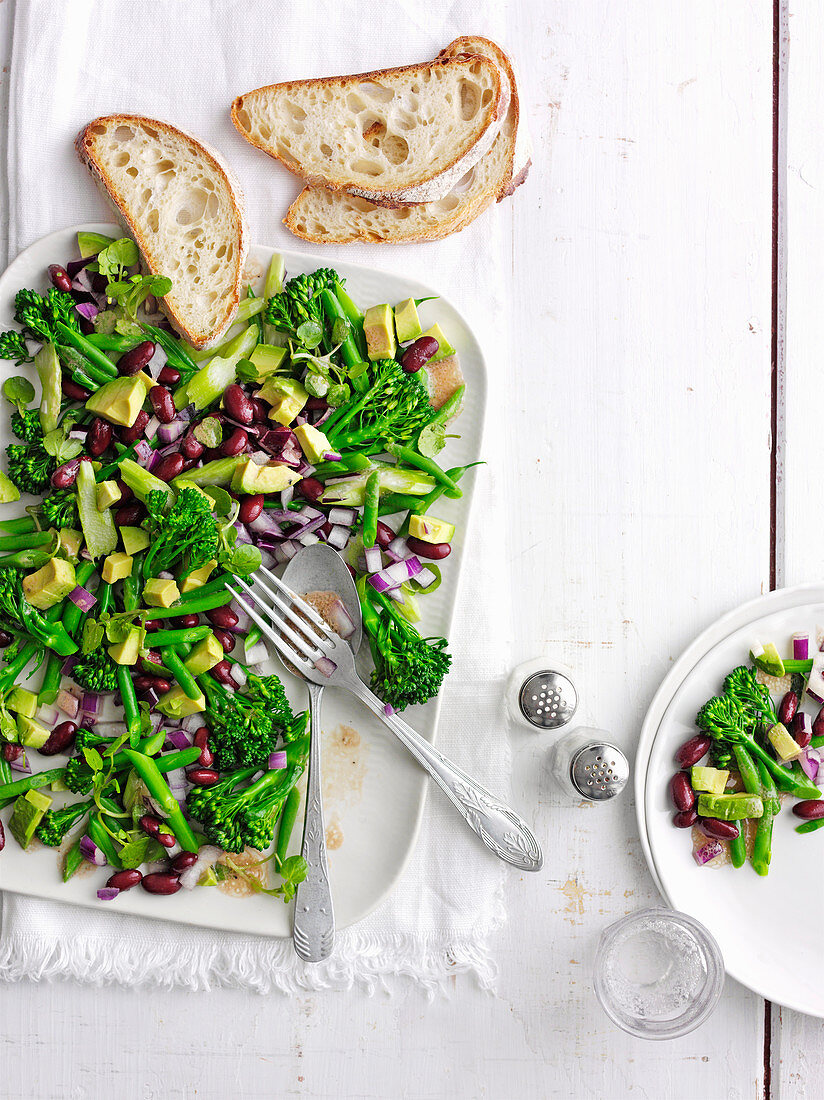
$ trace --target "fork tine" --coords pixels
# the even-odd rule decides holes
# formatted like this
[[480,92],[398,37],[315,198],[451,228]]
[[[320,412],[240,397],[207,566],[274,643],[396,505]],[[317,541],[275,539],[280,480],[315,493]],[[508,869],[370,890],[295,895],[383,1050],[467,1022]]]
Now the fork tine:
[[239,594],[236,598],[238,603],[257,624],[268,638],[288,661],[307,675],[314,672],[314,666],[304,659],[302,655],[295,651],[291,646],[287,644],[278,632],[272,629],[271,625],[264,620]]
[[335,640],[336,634],[312,606],[304,599],[299,596],[292,590],[279,578],[266,567],[261,566],[256,572],[266,575],[286,597],[322,631],[323,635],[331,640]]
[[[276,607],[294,623],[301,632],[309,637],[316,647],[323,653],[329,653],[334,642],[325,635],[319,635],[311,629],[311,625],[304,620],[277,592],[273,592],[259,577],[255,576],[255,582],[266,594]],[[274,612],[273,608],[266,609]]]
[[272,621],[281,635],[285,635],[293,644],[293,648],[307,657],[311,657],[313,661],[324,654],[322,649],[318,646],[313,644],[310,638],[302,637],[291,629],[276,612],[275,610],[267,606],[258,593],[238,578],[238,581],[249,596],[265,613]]

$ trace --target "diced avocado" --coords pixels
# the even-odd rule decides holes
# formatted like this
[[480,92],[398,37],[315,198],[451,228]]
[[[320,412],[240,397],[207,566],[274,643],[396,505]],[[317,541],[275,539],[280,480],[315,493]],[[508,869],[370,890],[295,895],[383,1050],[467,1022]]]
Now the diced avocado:
[[97,484],[97,506],[99,512],[111,507],[120,500],[122,495],[119,487],[116,482],[107,480]]
[[723,770],[707,767],[693,766],[691,770],[691,785],[694,791],[716,794],[723,794],[730,774],[728,770]]
[[108,646],[108,653],[115,663],[123,665],[132,665],[137,662],[142,641],[143,632],[137,626],[132,626],[123,641]]
[[430,358],[429,362],[434,363],[455,354],[455,349],[449,342],[437,323],[421,335],[431,337],[437,340],[439,347],[435,355]]
[[180,597],[180,592],[174,579],[151,578],[146,584],[143,590],[143,595],[146,605],[152,607],[171,607]]
[[134,561],[132,556],[123,552],[117,551],[107,556],[104,562],[101,575],[103,581],[109,583],[113,583],[131,575]]
[[146,399],[148,392],[144,376],[136,375],[132,377],[118,377],[102,385],[86,402],[86,409],[114,424],[125,427],[132,427]]
[[39,749],[46,743],[50,736],[50,731],[42,724],[33,717],[28,717],[20,714],[17,719],[17,726],[21,745],[35,749]]
[[766,674],[782,678],[785,674],[785,666],[774,644],[770,642],[763,644],[756,641],[749,655],[751,661]]
[[730,821],[735,821],[750,818],[760,818],[763,814],[763,802],[759,796],[743,793],[720,794],[700,793],[698,801],[698,816]]
[[422,328],[414,298],[409,298],[396,305],[394,312],[395,327],[398,341],[403,344],[414,340],[422,334]]
[[67,792],[70,788],[61,778],[57,778],[49,785],[52,792]]
[[197,699],[190,699],[179,685],[173,685],[170,690],[162,695],[155,708],[170,718],[181,718],[204,711],[206,707],[206,700],[202,692]]
[[20,499],[20,492],[14,484],[4,472],[0,471],[0,503],[14,502]]
[[276,371],[287,356],[287,348],[266,344],[258,344],[254,349],[249,357],[250,360],[257,369],[258,377],[262,378]]
[[78,231],[77,236],[78,247],[80,252],[81,258],[85,259],[94,256],[114,242],[114,238],[93,232],[83,231]]
[[248,460],[248,456],[244,454],[212,460],[201,467],[190,470],[180,475],[173,480],[174,487],[178,489],[188,486],[229,486],[237,468]]
[[[79,515],[87,550],[93,559],[112,552],[116,549],[118,538],[117,531],[111,510],[100,512],[97,508],[95,473],[91,463],[83,461],[79,467],[76,482]],[[121,470],[128,460],[121,463]],[[165,483],[159,482],[166,489]]]
[[269,464],[262,466],[258,465],[250,458],[245,458],[243,462],[238,464],[232,477],[231,486],[233,491],[253,494],[275,492],[279,492],[300,480],[300,476],[288,467],[282,464]]
[[15,800],[11,817],[9,821],[9,829],[11,833],[23,848],[27,848],[34,836],[36,830],[53,801],[49,796],[38,790],[29,790]]
[[60,539],[60,545],[62,553],[70,559],[78,559],[83,540],[82,533],[70,528],[66,528],[59,531]]
[[257,391],[256,396],[270,404],[269,418],[283,425],[289,425],[301,411],[307,402],[309,395],[304,386],[295,379],[275,377],[270,377],[264,383],[261,389]]
[[62,600],[77,586],[74,567],[69,561],[55,557],[37,571],[23,578],[22,586],[29,603],[41,610],[46,610]]
[[308,424],[303,424],[294,429],[294,433],[309,463],[317,463],[323,460],[324,454],[333,452],[333,448],[326,436],[317,428]]
[[37,712],[38,700],[36,694],[24,688],[17,686],[10,692],[5,704],[8,709],[29,718],[33,718]]
[[367,346],[368,357],[372,361],[394,357],[397,349],[394,328],[394,321],[391,307],[387,304],[381,304],[368,308],[364,316],[363,328]]
[[794,760],[800,756],[803,750],[796,742],[783,724],[779,722],[772,726],[768,732],[768,738],[781,762],[786,762]]
[[410,519],[409,533],[420,540],[431,544],[446,543],[450,542],[455,533],[455,526],[447,522],[425,514],[413,514]]
[[133,555],[146,548],[150,545],[150,538],[147,532],[138,527],[134,527],[124,526],[119,529],[122,543],[126,554]]
[[220,662],[224,656],[223,647],[214,635],[210,634],[195,645],[184,661],[185,667],[195,676],[203,674]]
[[217,561],[212,559],[197,570],[192,571],[180,584],[181,593],[187,593],[205,584],[217,565]]
[[197,883],[198,886],[214,886],[219,882],[213,866],[206,867]]

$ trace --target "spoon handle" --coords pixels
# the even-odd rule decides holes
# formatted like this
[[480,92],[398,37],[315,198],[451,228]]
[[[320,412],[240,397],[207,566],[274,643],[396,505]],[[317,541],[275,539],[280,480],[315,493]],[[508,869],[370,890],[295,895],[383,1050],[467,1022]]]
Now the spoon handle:
[[478,836],[489,850],[505,861],[526,871],[539,871],[543,861],[541,849],[534,835],[522,818],[449,760],[394,713],[386,713],[383,703],[359,679],[353,678],[345,684],[393,732],[448,797],[469,826]]
[[293,928],[293,943],[298,956],[308,962],[319,962],[331,954],[334,943],[334,913],[328,872],[324,821],[321,788],[321,714],[322,686],[307,682],[311,725],[310,748],[302,854],[307,864],[306,878],[296,889]]

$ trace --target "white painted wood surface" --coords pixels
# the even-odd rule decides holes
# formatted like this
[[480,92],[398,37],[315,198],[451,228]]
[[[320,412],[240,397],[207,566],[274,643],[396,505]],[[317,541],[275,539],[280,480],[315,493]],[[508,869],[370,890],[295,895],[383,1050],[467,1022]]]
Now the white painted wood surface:
[[[652,0],[507,0],[507,44],[520,64],[535,149],[533,173],[514,201],[495,211],[507,224],[508,255],[490,258],[490,274],[512,305],[511,403],[503,422],[518,462],[511,487],[520,536],[507,571],[518,624],[517,657],[556,652],[576,669],[585,720],[608,729],[631,750],[646,705],[670,662],[691,637],[723,611],[767,588],[769,579],[769,497],[772,10],[765,2],[670,4]],[[657,1045],[628,1038],[607,1023],[591,993],[591,965],[599,933],[612,919],[658,900],[641,857],[630,798],[596,809],[563,804],[546,771],[547,738],[514,733],[514,802],[532,815],[548,857],[541,875],[508,881],[509,923],[497,939],[500,979],[494,996],[461,979],[432,1004],[410,987],[369,998],[359,992],[280,998],[220,990],[207,995],[28,983],[0,988],[0,1096],[48,1098],[261,1097],[647,1097],[651,1100],[761,1096],[763,1084],[763,1001],[729,983],[712,1022],[684,1041]],[[813,402],[798,401],[809,441],[815,439]],[[2,23],[12,3],[0,1],[0,44],[9,44]],[[809,80],[815,85],[815,42],[810,41]],[[819,561],[792,565],[807,574]]]

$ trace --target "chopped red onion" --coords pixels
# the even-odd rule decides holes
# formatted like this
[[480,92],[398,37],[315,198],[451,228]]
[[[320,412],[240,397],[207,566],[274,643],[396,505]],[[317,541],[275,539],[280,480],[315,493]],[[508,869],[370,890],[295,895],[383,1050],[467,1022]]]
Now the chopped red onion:
[[316,544],[321,541],[317,535],[311,532],[308,532],[299,536],[298,541],[300,545],[304,547]]
[[323,675],[329,677],[336,671],[337,665],[327,657],[321,657],[314,663],[314,667]]
[[798,757],[799,764],[805,774],[813,783],[817,783],[820,770],[821,757],[819,752],[813,748],[809,748]]
[[379,546],[374,546],[364,550],[364,557],[366,565],[366,571],[370,573],[377,573],[382,569],[383,565],[381,550]]
[[331,529],[326,541],[329,545],[338,550],[343,550],[347,545],[351,536],[351,531],[347,526],[335,525]]
[[[173,792],[183,792],[187,791],[190,784],[184,767],[171,770],[167,773],[166,778],[168,785]],[[161,811],[159,816],[164,817],[167,816]]]
[[404,597],[399,588],[393,588],[386,591],[385,595],[389,598],[398,603],[405,603]]
[[322,454],[322,459],[326,461],[341,461],[343,456],[339,453],[334,451],[329,451]]
[[99,693],[88,691],[82,696],[81,709],[84,714],[95,715],[98,713],[100,698]]
[[167,354],[160,344],[156,343],[153,355],[146,368],[145,368],[152,379],[157,379],[159,374],[167,362]]
[[32,773],[32,769],[30,764],[27,759],[25,751],[14,760],[8,762],[11,769],[28,775]]
[[81,259],[69,261],[65,266],[65,271],[73,281],[80,271],[88,265],[96,261],[96,254]]
[[68,598],[83,612],[88,612],[97,602],[96,597],[83,586],[78,585],[68,594]]
[[287,560],[291,560],[298,552],[300,547],[297,543],[291,540],[286,540],[281,545],[281,549]]
[[342,525],[351,528],[355,522],[357,514],[355,508],[338,506],[329,509],[328,520],[331,525]]
[[416,581],[423,589],[428,588],[431,584],[437,580],[436,574],[430,569],[424,567],[416,576]]
[[190,890],[196,887],[207,870],[211,869],[223,854],[219,848],[209,845],[205,845],[199,848],[197,861],[179,875],[179,881],[182,888]]
[[238,544],[251,544],[253,540],[246,526],[238,521],[236,521],[233,525],[237,533],[236,542]]
[[54,726],[58,721],[60,717],[59,711],[55,705],[45,704],[38,708],[37,713],[37,720],[45,726],[50,727]]
[[176,441],[188,428],[187,422],[177,419],[169,423],[160,424],[157,433],[162,444],[167,445]]
[[244,643],[244,651],[246,663],[248,666],[260,664],[267,660],[269,656],[267,647],[263,639],[259,639],[251,645]]
[[327,522],[325,517],[322,513],[318,518],[312,519],[308,522],[301,525],[299,529],[291,533],[290,537],[300,539],[300,537],[313,533],[321,528]]
[[792,636],[793,650],[793,660],[807,660],[809,657],[810,643],[810,637],[809,633],[797,633]]
[[97,890],[97,896],[100,901],[110,901],[115,899],[121,891],[117,888],[113,887],[104,887]]
[[69,432],[67,438],[77,440],[81,442],[85,442],[88,432],[85,430],[76,429]]
[[70,676],[75,666],[82,658],[82,654],[78,651],[78,652],[68,657],[61,666],[61,674],[65,676]]
[[233,664],[231,667],[231,671],[230,675],[238,687],[242,687],[246,684],[248,677],[246,670],[241,664]]
[[287,509],[288,505],[292,502],[294,495],[294,486],[290,485],[281,491],[280,496],[281,505],[283,509]]
[[386,703],[384,706],[384,715],[390,716],[396,713],[395,708],[390,704]]
[[104,866],[106,862],[105,856],[95,843],[88,835],[84,835],[80,840],[79,849],[82,856],[89,862],[97,866]]
[[338,597],[333,601],[328,609],[327,614],[329,624],[336,633],[342,638],[347,639],[354,633],[355,627],[348,610],[342,600]]
[[[248,529],[256,534],[264,534],[273,536],[281,539],[283,536],[279,521],[274,517],[281,514],[271,509],[264,508],[256,518],[248,523]],[[292,517],[292,512],[288,514]]]
[[288,763],[286,751],[279,750],[273,752],[269,755],[268,764],[269,770],[274,770],[286,768]]
[[97,305],[92,302],[77,302],[74,307],[76,312],[88,321],[93,321],[100,311]]
[[245,633],[249,630],[252,624],[252,620],[244,608],[234,599],[229,604],[230,609],[238,616],[238,622],[234,629],[235,632]]
[[325,515],[322,511],[307,504],[298,511],[292,514],[297,517],[301,517],[305,520],[310,521],[320,518],[325,519]]
[[391,565],[369,577],[367,581],[379,592],[386,592],[398,587],[407,580],[411,579],[421,572],[423,567],[419,559],[413,556]]
[[183,718],[180,724],[183,729],[192,734],[197,731],[200,727],[204,725],[203,713],[196,713]]
[[194,419],[198,419],[200,414],[198,408],[194,403],[190,403],[182,409],[177,412],[178,418],[188,422]]
[[721,843],[714,839],[709,841],[693,853],[693,857],[698,865],[702,866],[710,861],[720,854],[723,850]]
[[263,547],[258,547],[261,555],[261,565],[265,568],[270,568],[275,564],[277,564],[277,560],[273,552]]
[[79,711],[79,701],[78,697],[68,690],[61,689],[58,693],[56,704],[58,708],[71,719],[75,718]]
[[135,446],[134,455],[135,461],[141,466],[147,469],[152,465],[156,456],[154,451],[146,440],[138,440]]
[[166,739],[173,745],[176,750],[182,750],[188,748],[192,745],[192,738],[184,729],[174,729],[166,732]]
[[271,456],[265,451],[261,450],[257,450],[252,452],[250,457],[257,465],[264,466],[268,464]]
[[387,555],[393,561],[399,561],[405,559],[409,552],[408,547],[405,537],[399,536],[390,542],[386,549]]

